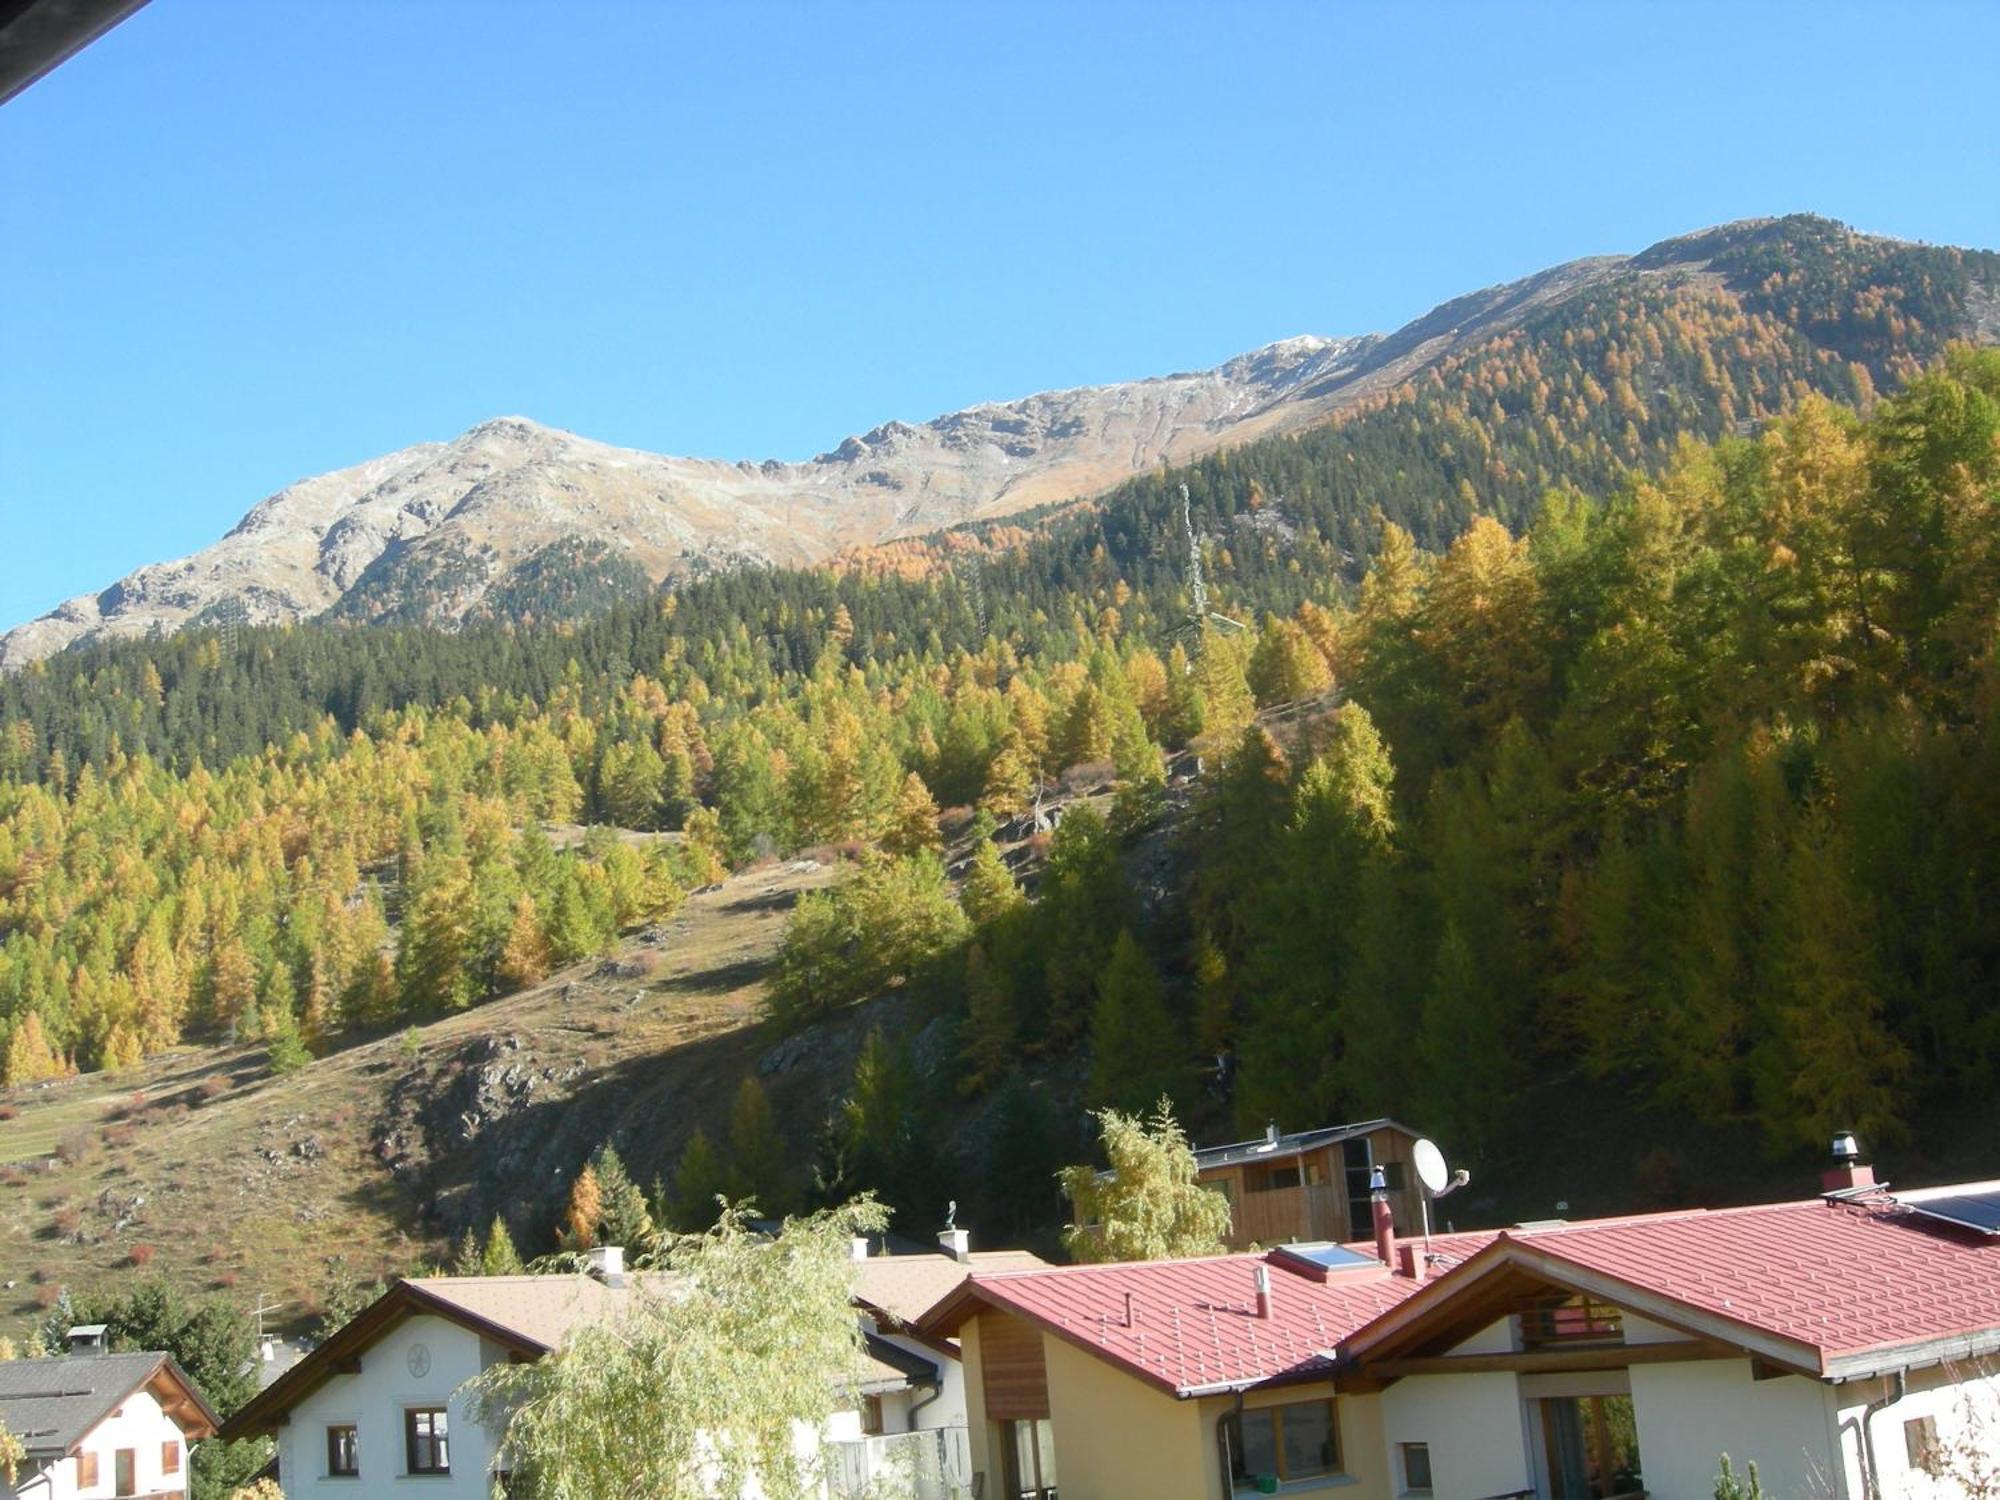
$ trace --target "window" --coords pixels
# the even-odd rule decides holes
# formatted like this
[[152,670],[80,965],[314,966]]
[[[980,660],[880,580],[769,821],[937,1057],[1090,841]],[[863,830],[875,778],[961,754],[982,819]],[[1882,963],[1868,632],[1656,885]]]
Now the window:
[[1342,1143],[1342,1162],[1345,1192],[1348,1204],[1349,1223],[1353,1233],[1367,1234],[1372,1223],[1371,1188],[1373,1161],[1371,1142],[1364,1136],[1349,1139]]
[[329,1477],[359,1477],[358,1432],[354,1424],[329,1425],[326,1430],[327,1473]]
[[1400,1445],[1404,1492],[1428,1494],[1433,1488],[1431,1465],[1427,1442],[1407,1442]]
[[1303,1177],[1300,1164],[1296,1161],[1252,1169],[1246,1173],[1246,1189],[1251,1192],[1266,1192],[1295,1189],[1302,1185]]
[[181,1465],[181,1447],[178,1440],[167,1440],[162,1443],[161,1450],[160,1468],[163,1475],[173,1475],[179,1473]]
[[1924,1473],[1934,1478],[1940,1477],[1942,1462],[1934,1417],[1926,1415],[1907,1420],[1903,1425],[1908,1465],[1912,1471]]
[[1052,1423],[1048,1418],[1007,1422],[1003,1455],[1007,1500],[1057,1500],[1057,1485]]
[[448,1445],[448,1417],[446,1409],[439,1407],[407,1409],[405,1414],[406,1436],[406,1472],[411,1475],[444,1475],[450,1473]]
[[95,1487],[99,1482],[99,1465],[96,1453],[85,1452],[78,1455],[77,1462],[78,1466],[77,1485],[79,1489]]
[[860,1415],[862,1432],[866,1435],[881,1435],[885,1432],[883,1404],[881,1397],[876,1395],[863,1396]]
[[1644,1494],[1633,1403],[1629,1396],[1611,1395],[1540,1400],[1545,1461],[1551,1500],[1606,1500]]
[[1257,1489],[1260,1480],[1273,1479],[1285,1481],[1335,1473],[1339,1470],[1336,1418],[1332,1401],[1320,1400],[1244,1411],[1224,1417],[1222,1436],[1228,1451],[1234,1485],[1240,1490]]
[[136,1450],[119,1449],[114,1451],[114,1494],[120,1497],[129,1497],[136,1495]]

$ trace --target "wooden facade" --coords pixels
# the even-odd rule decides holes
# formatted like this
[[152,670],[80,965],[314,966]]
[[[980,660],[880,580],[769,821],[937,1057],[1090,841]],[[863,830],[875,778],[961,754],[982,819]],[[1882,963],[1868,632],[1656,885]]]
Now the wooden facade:
[[1381,1121],[1363,1129],[1309,1132],[1299,1137],[1279,1137],[1267,1147],[1217,1148],[1215,1164],[1200,1164],[1197,1180],[1225,1194],[1232,1206],[1231,1250],[1293,1242],[1347,1242],[1369,1238],[1373,1233],[1367,1185],[1373,1167],[1383,1167],[1398,1234],[1415,1234],[1421,1227],[1420,1189],[1411,1159],[1416,1134],[1395,1122]]
[[1024,1319],[991,1311],[980,1313],[978,1340],[986,1419],[998,1422],[1029,1420],[1051,1416],[1042,1331]]

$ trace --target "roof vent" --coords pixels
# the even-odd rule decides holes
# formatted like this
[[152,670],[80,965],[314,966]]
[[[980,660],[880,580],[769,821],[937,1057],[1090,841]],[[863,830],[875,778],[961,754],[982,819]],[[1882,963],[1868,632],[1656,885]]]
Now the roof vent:
[[1860,1149],[1855,1133],[1842,1130],[1834,1135],[1831,1148],[1832,1164],[1821,1174],[1822,1194],[1826,1196],[1838,1196],[1868,1191],[1878,1186],[1872,1167],[1862,1162]]
[[1268,1267],[1260,1262],[1255,1269],[1256,1316],[1261,1319],[1271,1318],[1273,1304],[1271,1280]]

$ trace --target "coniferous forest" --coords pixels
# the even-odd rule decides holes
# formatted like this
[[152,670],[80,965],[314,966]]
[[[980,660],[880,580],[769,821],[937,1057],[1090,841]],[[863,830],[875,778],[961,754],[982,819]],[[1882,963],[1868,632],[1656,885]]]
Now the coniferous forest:
[[[1390,1114],[1419,1122],[1475,1161],[1524,1153],[1581,1096],[1632,1121],[1692,1122],[1778,1157],[1812,1152],[1838,1127],[1889,1145],[1989,1116],[2000,1038],[2000,353],[1945,348],[1930,332],[1964,291],[1962,264],[1910,246],[1888,267],[1821,258],[1794,245],[1724,247],[1747,291],[1726,299],[1695,283],[1563,304],[1342,422],[1137,481],[1088,506],[883,548],[823,570],[726,573],[552,624],[211,630],[69,652],[0,683],[0,1011],[8,1083],[125,1064],[184,1039],[263,1037],[290,1067],[354,1034],[477,1004],[596,952],[733,865],[818,845],[867,845],[850,880],[799,904],[769,989],[769,1025],[794,1030],[900,984],[956,1037],[950,1079],[918,1074],[905,1035],[870,1042],[822,1188],[936,1196],[916,1120],[1073,1062],[1079,1104],[1141,1105],[1163,1091],[1245,1128]],[[1118,789],[1103,812],[1076,807],[1046,839],[1028,892],[985,836],[1079,766]],[[1217,615],[1190,629],[1184,483]],[[1166,852],[1165,887],[1134,874],[1140,851]]]

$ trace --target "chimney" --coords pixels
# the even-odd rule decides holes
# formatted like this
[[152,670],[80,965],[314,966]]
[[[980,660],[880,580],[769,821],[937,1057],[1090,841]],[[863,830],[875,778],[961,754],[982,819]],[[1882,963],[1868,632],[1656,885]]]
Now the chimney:
[[856,1236],[851,1238],[850,1245],[850,1256],[853,1261],[864,1261],[870,1257],[870,1243],[868,1238],[864,1236]]
[[1265,1136],[1265,1143],[1268,1148],[1275,1148],[1279,1142],[1280,1138],[1279,1128],[1275,1120],[1267,1121]]
[[1829,1195],[1868,1189],[1877,1185],[1872,1167],[1861,1162],[1857,1139],[1852,1132],[1843,1131],[1835,1135],[1832,1142],[1832,1163],[1822,1174],[1822,1193]]
[[589,1274],[602,1281],[607,1287],[622,1288],[625,1284],[623,1250],[621,1246],[608,1245],[596,1247],[586,1252],[586,1267]]
[[1414,1280],[1424,1280],[1427,1268],[1422,1246],[1414,1243],[1405,1242],[1397,1245],[1397,1273]]
[[1392,1210],[1388,1200],[1385,1175],[1382,1167],[1378,1165],[1372,1169],[1370,1179],[1371,1201],[1374,1234],[1378,1256],[1384,1265],[1393,1271],[1397,1267],[1396,1238]]
[[971,1251],[969,1231],[961,1228],[949,1227],[939,1232],[938,1241],[942,1250],[961,1263],[969,1263]]
[[1260,1263],[1255,1268],[1256,1316],[1262,1319],[1269,1319],[1272,1314],[1272,1287],[1268,1267]]

